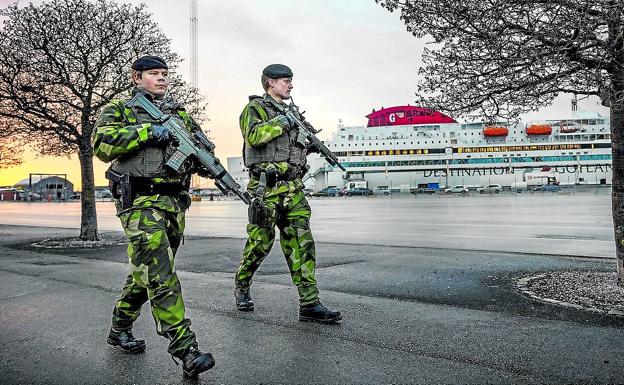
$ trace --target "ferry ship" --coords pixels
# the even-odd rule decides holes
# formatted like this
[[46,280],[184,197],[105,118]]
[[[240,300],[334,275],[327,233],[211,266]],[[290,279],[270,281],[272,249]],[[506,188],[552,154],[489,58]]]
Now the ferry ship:
[[[419,187],[446,188],[454,185],[477,186],[492,184],[510,187],[525,181],[528,173],[538,173],[545,170],[557,176],[557,182],[562,185],[585,184],[612,184],[611,139],[609,118],[596,113],[575,110],[572,118],[527,122],[486,124],[482,122],[460,123],[445,114],[417,106],[405,105],[373,110],[367,117],[367,126],[345,126],[341,123],[326,144],[346,168],[346,172],[330,165],[316,153],[309,156],[310,169],[306,179],[306,187],[317,190],[330,186],[345,187],[352,182],[372,188],[383,186],[394,190],[409,191]],[[240,157],[228,158],[228,168],[242,186],[247,184],[248,176]]]

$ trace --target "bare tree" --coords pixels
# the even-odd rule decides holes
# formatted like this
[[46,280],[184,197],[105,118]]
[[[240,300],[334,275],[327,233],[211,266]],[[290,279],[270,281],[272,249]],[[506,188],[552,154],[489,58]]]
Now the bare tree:
[[624,16],[624,0],[375,0],[390,11],[399,10],[409,32],[418,38],[429,38],[433,46],[423,51],[422,81],[418,84],[419,102],[457,116],[472,117],[476,116],[517,118],[521,114],[550,104],[559,93],[600,96],[604,105],[610,107],[612,142],[613,179],[612,198],[617,260],[618,282],[624,285]]
[[22,163],[23,144],[11,137],[2,135],[0,137],[0,169],[10,168],[18,165]]
[[[92,240],[97,238],[97,229],[94,188],[92,135],[98,112],[109,101],[122,95],[131,88],[129,70],[132,62],[138,57],[145,54],[159,55],[174,67],[180,60],[170,49],[170,41],[160,30],[143,5],[133,6],[106,0],[52,0],[37,6],[30,4],[24,7],[14,4],[0,10],[4,22],[0,34],[0,117],[9,123],[7,127],[15,133],[28,134],[31,145],[44,155],[65,155],[77,152],[80,161],[82,185],[82,212],[80,238]],[[177,76],[173,76],[172,90],[182,101],[198,107],[201,113],[205,107],[200,105],[201,100],[195,90],[191,89]]]

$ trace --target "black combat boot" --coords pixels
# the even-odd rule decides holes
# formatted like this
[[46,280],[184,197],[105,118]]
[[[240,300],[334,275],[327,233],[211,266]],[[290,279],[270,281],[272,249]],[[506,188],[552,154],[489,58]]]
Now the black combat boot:
[[108,344],[121,348],[125,353],[134,354],[142,353],[146,347],[145,341],[140,339],[136,339],[133,335],[131,329],[123,330],[118,330],[111,327],[111,329],[107,341]]
[[195,377],[199,374],[210,369],[215,365],[215,361],[211,353],[203,353],[198,349],[194,347],[191,347],[181,356],[183,372],[185,376],[190,377]]
[[337,323],[342,320],[341,312],[335,311],[331,311],[319,302],[313,304],[300,306],[299,315],[299,320],[306,322],[318,322],[326,324]]
[[250,293],[250,288],[240,288],[236,287],[235,290],[236,305],[238,310],[243,311],[254,311],[254,303],[251,298]]

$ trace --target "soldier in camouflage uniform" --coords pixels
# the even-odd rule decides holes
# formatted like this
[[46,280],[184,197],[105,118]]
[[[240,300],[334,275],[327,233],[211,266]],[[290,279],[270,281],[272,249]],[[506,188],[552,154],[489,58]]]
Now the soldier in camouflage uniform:
[[280,103],[290,98],[292,86],[292,72],[286,65],[274,64],[264,68],[261,80],[266,93],[262,96],[251,96],[240,117],[240,126],[244,140],[244,161],[250,172],[249,192],[263,201],[260,215],[250,215],[250,222],[247,226],[248,237],[239,267],[235,276],[235,295],[237,308],[242,311],[252,311],[255,307],[250,295],[250,287],[254,273],[271,250],[275,237],[275,225],[280,231],[280,243],[286,259],[293,283],[297,286],[300,302],[299,320],[304,321],[314,321],[324,323],[333,323],[342,320],[340,312],[330,311],[320,303],[315,275],[315,245],[310,229],[310,207],[304,195],[302,178],[306,171],[306,155],[310,149],[302,148],[295,144],[296,126],[285,115],[281,115],[267,102],[269,97]]
[[[128,353],[139,353],[145,351],[145,342],[132,336],[132,325],[139,315],[142,305],[149,300],[153,317],[156,322],[157,332],[170,340],[168,352],[182,361],[184,374],[194,376],[215,366],[211,353],[202,353],[198,348],[195,335],[190,329],[191,321],[185,317],[185,309],[179,280],[175,270],[174,257],[181,242],[185,224],[185,213],[191,202],[188,192],[193,165],[186,165],[179,174],[164,168],[164,162],[174,149],[175,138],[169,129],[154,122],[144,110],[127,107],[124,100],[113,100],[102,111],[97,121],[94,142],[94,154],[104,162],[112,162],[110,169],[117,175],[130,174],[130,186],[123,186],[119,181],[113,184],[113,190],[116,195],[117,213],[129,242],[128,251],[130,271],[121,295],[114,308],[108,343]],[[167,66],[163,59],[153,56],[143,56],[132,64],[132,77],[135,87],[131,94],[142,93],[162,111],[177,120],[190,131],[201,129],[181,106],[166,95],[168,85]],[[120,193],[131,191],[129,207],[125,207]]]

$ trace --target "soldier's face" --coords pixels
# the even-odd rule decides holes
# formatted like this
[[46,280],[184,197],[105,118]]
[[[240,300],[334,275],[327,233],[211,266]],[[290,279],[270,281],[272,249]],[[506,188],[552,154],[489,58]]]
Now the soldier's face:
[[151,94],[157,96],[162,96],[166,94],[169,83],[168,76],[168,70],[164,69],[151,69],[149,70],[142,71],[141,75],[137,77],[136,82],[137,86],[141,87]]
[[292,78],[281,78],[277,79],[270,79],[269,84],[273,93],[281,98],[285,100],[291,98],[290,93],[293,87]]

